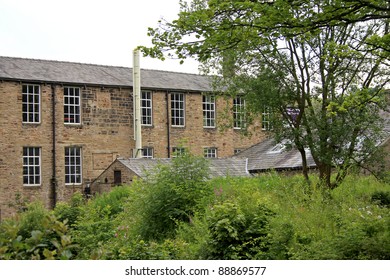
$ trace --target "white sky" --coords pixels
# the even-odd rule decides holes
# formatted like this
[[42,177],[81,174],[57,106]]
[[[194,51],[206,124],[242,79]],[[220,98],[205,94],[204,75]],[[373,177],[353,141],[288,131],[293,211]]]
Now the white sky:
[[[67,61],[97,64],[132,67],[132,57],[133,49],[140,45],[151,46],[151,38],[147,36],[147,27],[157,27],[159,18],[164,18],[170,21],[174,19],[179,11],[179,0],[50,0],[0,0],[0,56],[6,56]],[[198,73],[198,63],[193,60],[186,60],[182,66],[177,60],[166,60],[162,62],[156,59],[141,57],[141,68],[194,73]]]

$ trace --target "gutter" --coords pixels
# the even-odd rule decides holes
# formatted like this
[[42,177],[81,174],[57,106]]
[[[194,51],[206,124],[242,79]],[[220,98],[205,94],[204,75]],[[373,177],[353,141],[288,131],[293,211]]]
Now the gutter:
[[52,96],[52,173],[51,184],[52,204],[52,208],[54,209],[56,205],[57,199],[57,186],[58,184],[56,174],[56,96],[55,91],[56,87],[55,84],[51,84]]
[[170,136],[170,127],[169,110],[169,93],[167,90],[165,95],[166,103],[166,119],[167,137],[167,158],[169,158],[171,157],[171,153]]

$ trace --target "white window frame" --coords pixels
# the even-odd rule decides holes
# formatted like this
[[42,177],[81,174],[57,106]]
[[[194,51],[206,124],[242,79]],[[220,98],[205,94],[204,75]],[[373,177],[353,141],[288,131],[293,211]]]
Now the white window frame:
[[185,98],[184,93],[171,93],[171,126],[174,127],[184,127],[185,125]]
[[141,91],[141,125],[144,126],[152,126],[153,124],[153,111],[152,96],[152,92],[150,91]]
[[82,152],[82,148],[78,146],[72,146],[68,147],[65,147],[65,185],[81,185],[82,183]]
[[233,99],[233,128],[236,129],[241,129],[246,127],[246,120],[245,113],[246,103],[242,96],[238,96]]
[[271,115],[269,107],[265,106],[264,106],[262,114],[262,120],[261,118],[262,125],[262,129],[263,131],[267,131],[271,130],[271,123],[270,119]]
[[204,150],[204,158],[217,158],[217,148],[215,147],[205,147]]
[[204,95],[202,96],[203,114],[203,127],[206,128],[215,128],[216,124],[216,108],[215,103],[216,105],[215,99],[215,95]]
[[80,125],[81,123],[81,91],[79,87],[64,87],[64,124],[71,125]]
[[146,147],[142,148],[142,158],[153,158],[154,151],[153,147]]
[[40,85],[32,84],[23,84],[22,87],[22,122],[24,123],[39,124],[41,121],[41,94]]
[[39,186],[42,184],[41,167],[41,148],[39,147],[23,147],[23,185],[26,186]]
[[172,157],[175,158],[181,155],[185,154],[186,150],[186,148],[184,147],[172,147]]

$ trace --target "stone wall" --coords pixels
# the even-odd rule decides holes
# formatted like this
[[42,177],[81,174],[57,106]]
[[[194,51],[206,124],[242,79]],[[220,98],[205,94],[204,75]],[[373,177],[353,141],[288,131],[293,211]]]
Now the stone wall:
[[[68,200],[75,191],[81,191],[96,178],[118,157],[131,158],[135,145],[134,141],[132,93],[131,88],[70,85],[80,87],[81,99],[81,124],[64,124],[64,88],[68,85],[54,84],[54,96],[51,83],[35,83],[40,86],[41,102],[41,120],[39,124],[22,124],[22,81],[0,81],[0,197],[1,219],[10,215],[16,211],[9,205],[15,202],[15,195],[27,201],[40,200],[49,208],[54,205],[54,198],[58,201]],[[226,119],[223,112],[231,105],[223,98],[217,99],[217,128],[203,128],[202,95],[198,93],[185,93],[185,126],[177,128],[170,126],[170,95],[163,91],[153,91],[153,126],[142,128],[143,147],[153,147],[155,158],[166,158],[168,145],[172,148],[183,145],[189,148],[193,154],[202,156],[204,147],[216,147],[218,157],[232,156],[234,149],[244,149],[262,140],[263,136],[258,126],[251,138],[243,137],[239,130],[227,129],[222,132],[219,125]],[[41,184],[37,186],[23,186],[23,147],[41,147]],[[65,147],[80,147],[82,152],[82,184],[65,185]],[[56,183],[56,192],[54,196],[52,181]],[[55,137],[55,155],[53,151],[53,135]],[[55,124],[55,136],[53,132],[53,117]],[[55,110],[53,111],[53,97],[55,102]],[[168,120],[167,117],[167,96],[168,98]],[[52,171],[55,162],[55,173]]]

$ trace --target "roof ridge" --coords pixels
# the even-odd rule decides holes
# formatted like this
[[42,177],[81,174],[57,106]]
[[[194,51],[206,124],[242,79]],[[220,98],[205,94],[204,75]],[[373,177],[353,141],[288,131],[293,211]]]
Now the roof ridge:
[[[72,64],[90,66],[106,67],[111,68],[120,68],[127,69],[131,70],[134,67],[124,66],[114,65],[100,64],[94,63],[80,62],[63,60],[47,59],[34,58],[22,57],[8,56],[4,56],[0,55],[0,58],[5,58],[14,59],[25,60],[41,62],[48,62],[61,63]],[[207,77],[209,75],[201,74],[182,72],[180,72],[169,70],[152,69],[148,68],[142,68],[141,66],[141,70],[151,71],[156,72],[161,72],[170,73],[181,74],[199,76],[205,76]]]

